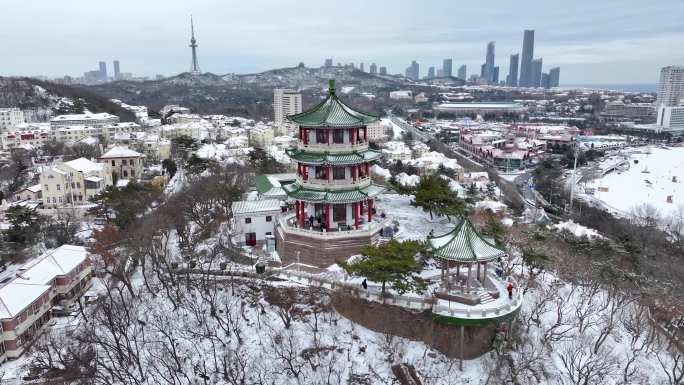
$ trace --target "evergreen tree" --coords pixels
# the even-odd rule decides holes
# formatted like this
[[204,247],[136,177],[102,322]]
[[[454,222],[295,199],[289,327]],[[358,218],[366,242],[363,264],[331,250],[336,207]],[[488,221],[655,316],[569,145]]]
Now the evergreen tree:
[[451,191],[447,181],[437,175],[431,175],[422,177],[417,188],[413,205],[421,207],[430,214],[431,220],[435,215],[440,216],[445,216],[449,219],[453,216],[459,216],[464,214],[466,209],[466,205],[464,201],[458,198],[457,194]]
[[173,178],[173,177],[177,171],[177,166],[175,162],[171,159],[166,159],[162,161],[162,167],[167,173],[169,177],[169,179]]
[[427,282],[418,275],[423,270],[423,264],[418,255],[424,251],[424,245],[418,241],[407,241],[401,242],[393,239],[386,243],[376,246],[365,246],[362,250],[363,259],[352,263],[338,262],[343,269],[350,275],[364,277],[371,281],[378,282],[382,284],[382,294],[385,294],[387,282],[400,294],[410,291],[421,293],[427,288]]

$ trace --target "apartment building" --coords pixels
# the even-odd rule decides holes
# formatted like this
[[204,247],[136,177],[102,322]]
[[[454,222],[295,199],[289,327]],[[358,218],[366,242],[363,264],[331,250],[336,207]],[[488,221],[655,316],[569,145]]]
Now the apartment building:
[[101,192],[107,186],[112,186],[112,173],[108,163],[96,163],[84,158],[80,158],[45,169],[40,176],[40,181],[42,193],[43,206],[46,208],[54,208],[61,207],[68,204],[83,204],[87,203],[89,199]]
[[0,363],[20,356],[40,334],[50,319],[53,306],[60,304],[66,304],[84,292],[89,285],[93,271],[92,264],[85,248],[81,246],[65,245],[47,252],[29,262],[17,271],[15,278],[0,288]]
[[134,179],[140,178],[142,175],[145,155],[124,146],[114,146],[97,159],[99,163],[108,165],[111,171],[112,175],[116,175],[120,178],[127,179],[129,178]]
[[0,108],[0,131],[10,130],[14,128],[16,125],[24,123],[25,120],[23,112],[17,108]]
[[50,120],[51,127],[76,126],[89,126],[99,128],[119,122],[119,117],[108,113],[87,113],[83,114],[79,114],[59,115]]

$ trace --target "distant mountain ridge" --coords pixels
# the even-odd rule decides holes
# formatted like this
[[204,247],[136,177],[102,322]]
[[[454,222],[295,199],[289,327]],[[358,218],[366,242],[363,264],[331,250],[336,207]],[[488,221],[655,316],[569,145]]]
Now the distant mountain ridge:
[[119,99],[129,104],[145,105],[156,111],[167,104],[178,104],[189,107],[194,111],[205,114],[216,113],[248,116],[256,118],[272,116],[272,89],[277,87],[290,88],[302,91],[305,103],[315,100],[327,87],[328,79],[336,79],[338,87],[353,87],[356,93],[367,91],[374,92],[380,89],[395,89],[405,84],[407,80],[400,77],[381,75],[374,75],[349,67],[332,67],[310,68],[299,66],[271,70],[254,74],[231,74],[219,75],[208,73],[197,75],[185,73],[159,80],[141,82],[125,81],[118,81],[97,85],[81,87],[108,98]]

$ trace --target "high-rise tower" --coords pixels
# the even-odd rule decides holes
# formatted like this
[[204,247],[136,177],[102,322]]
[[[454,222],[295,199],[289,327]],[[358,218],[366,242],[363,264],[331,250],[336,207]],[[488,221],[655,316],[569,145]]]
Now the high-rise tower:
[[520,76],[519,80],[518,85],[522,87],[529,87],[533,86],[532,82],[533,74],[532,68],[532,64],[534,53],[534,30],[525,30],[522,50],[522,54],[520,64]]
[[487,44],[486,61],[484,65],[483,77],[486,79],[489,84],[495,83],[494,79],[495,47],[495,43],[496,42],[492,41]]
[[190,74],[197,75],[201,73],[199,68],[198,63],[196,52],[196,48],[198,47],[197,42],[194,35],[194,25],[192,15],[191,18],[191,38],[189,47],[191,47],[192,51],[192,61],[190,70]]
[[510,55],[509,74],[507,80],[507,86],[516,87],[518,84],[518,72],[519,58],[519,54]]

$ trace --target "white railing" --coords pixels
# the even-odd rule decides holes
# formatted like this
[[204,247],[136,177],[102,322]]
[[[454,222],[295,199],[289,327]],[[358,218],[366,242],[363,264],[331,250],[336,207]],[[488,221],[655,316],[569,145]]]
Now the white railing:
[[360,229],[333,231],[325,231],[311,230],[295,227],[295,213],[288,213],[279,216],[278,219],[279,228],[284,232],[288,234],[302,235],[321,239],[325,240],[347,238],[351,236],[356,236],[365,235],[372,236],[391,223],[388,217],[380,220],[374,219],[369,223],[367,222],[362,225]]
[[[522,303],[522,289],[512,277],[508,278],[513,282],[515,288],[513,298],[509,301],[493,306],[482,307],[472,306],[451,301],[448,305],[441,305],[440,302],[446,302],[429,295],[422,297],[415,297],[386,293],[383,297],[381,290],[371,287],[364,289],[355,284],[337,281],[300,271],[282,270],[278,274],[283,278],[305,284],[325,288],[331,290],[339,290],[347,292],[357,297],[371,301],[386,304],[400,306],[420,311],[429,310],[434,314],[452,317],[477,320],[503,317],[518,310]],[[494,279],[503,284],[508,283],[489,273],[490,279]]]
[[301,141],[299,141],[297,147],[300,150],[318,152],[340,153],[353,151],[354,150],[364,150],[368,148],[368,143],[364,142],[355,144],[349,143],[332,143],[328,144],[322,143],[311,143],[305,144]]
[[310,178],[306,181],[298,175],[297,177],[297,182],[303,186],[312,188],[317,189],[340,190],[346,189],[350,187],[367,187],[372,182],[370,177],[357,178],[355,182],[351,179],[333,179],[329,181],[325,179],[314,179]]

